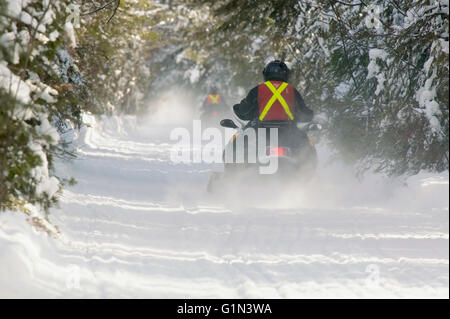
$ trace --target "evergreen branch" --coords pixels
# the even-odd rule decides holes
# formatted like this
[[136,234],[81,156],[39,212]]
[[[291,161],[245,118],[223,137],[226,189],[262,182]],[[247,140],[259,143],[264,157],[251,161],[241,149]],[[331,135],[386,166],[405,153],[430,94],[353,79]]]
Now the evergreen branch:
[[342,1],[336,0],[334,1],[344,5],[349,6],[358,6],[365,5],[363,6],[367,5],[363,2],[357,3],[347,3]]
[[401,10],[400,6],[394,1],[393,0],[389,0],[389,4],[390,2],[402,15],[406,17],[406,13]]
[[112,0],[110,1],[98,8],[89,12],[83,13],[80,15],[83,16],[90,15],[98,12],[109,7],[110,6],[115,3],[116,4],[114,8],[113,14],[109,18],[107,21],[108,24],[115,15],[120,5],[120,0]]
[[115,15],[120,5],[120,0],[117,0],[117,3],[115,8],[114,9],[113,13],[109,19],[107,21],[108,24],[110,21]]
[[[89,12],[79,14],[82,16],[90,15],[100,11],[106,8],[115,2],[117,0],[112,0],[102,6],[94,10]],[[120,3],[120,0],[119,1]]]

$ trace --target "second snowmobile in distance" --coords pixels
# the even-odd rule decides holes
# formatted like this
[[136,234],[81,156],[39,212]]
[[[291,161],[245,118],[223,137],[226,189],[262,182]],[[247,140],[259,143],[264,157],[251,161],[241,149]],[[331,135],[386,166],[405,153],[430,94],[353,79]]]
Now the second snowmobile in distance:
[[224,118],[224,117],[229,115],[229,110],[226,105],[223,95],[219,93],[219,92],[216,86],[210,86],[209,93],[206,97],[201,108],[201,112],[200,119],[204,127],[215,127],[219,126],[220,119]]

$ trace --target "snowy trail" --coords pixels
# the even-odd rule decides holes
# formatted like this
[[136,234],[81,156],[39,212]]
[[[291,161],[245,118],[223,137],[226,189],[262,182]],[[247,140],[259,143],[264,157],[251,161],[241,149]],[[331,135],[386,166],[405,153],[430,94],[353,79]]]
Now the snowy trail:
[[79,148],[80,158],[71,163],[60,163],[59,171],[77,179],[78,184],[65,190],[61,199],[61,207],[52,211],[51,221],[59,227],[62,236],[55,240],[33,231],[17,214],[7,213],[0,220],[0,297],[161,297],[184,298],[240,297],[244,298],[353,297],[449,297],[449,267],[448,174],[418,176],[409,181],[410,187],[380,183],[374,180],[361,185],[354,181],[321,179],[322,188],[312,187],[288,206],[281,205],[277,208],[232,207],[207,199],[205,188],[212,166],[204,164],[172,164],[169,157],[170,145],[165,134],[157,134],[147,127],[136,128],[133,119],[115,119],[100,122],[93,120]]

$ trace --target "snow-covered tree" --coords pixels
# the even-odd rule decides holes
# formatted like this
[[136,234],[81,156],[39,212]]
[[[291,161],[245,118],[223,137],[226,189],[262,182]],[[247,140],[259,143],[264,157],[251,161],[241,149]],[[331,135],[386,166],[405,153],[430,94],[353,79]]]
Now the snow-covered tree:
[[0,208],[25,208],[26,204],[38,204],[46,211],[56,200],[56,196],[61,186],[61,181],[52,175],[52,156],[58,148],[59,135],[55,126],[57,119],[61,121],[69,120],[76,121],[76,117],[67,98],[59,94],[57,88],[60,83],[59,68],[55,60],[57,49],[64,46],[64,27],[66,15],[64,9],[69,1],[31,0],[5,0],[0,3],[0,180]]
[[152,29],[157,22],[154,16],[158,11],[158,7],[151,1],[97,1],[84,1],[80,6],[81,17],[80,28],[76,29],[77,44],[73,54],[81,71],[86,89],[86,93],[83,97],[84,109],[98,114],[107,113],[133,113],[143,111],[144,106],[143,102],[150,83],[150,75],[147,63],[149,56],[159,39],[159,34]]
[[343,157],[363,169],[377,169],[391,174],[414,173],[421,169],[442,170],[448,169],[448,107],[448,67],[448,1],[391,0],[349,1],[308,0],[304,1],[220,0],[177,1],[194,11],[193,20],[184,31],[189,43],[183,54],[194,51],[197,58],[195,67],[201,70],[200,76],[208,76],[206,65],[219,65],[228,72],[218,73],[220,80],[234,87],[242,86],[248,89],[261,79],[261,68],[269,59],[280,58],[288,61],[293,73],[292,81],[301,91],[307,103],[318,112],[326,112],[329,120],[327,130],[329,139]]
[[27,204],[39,204],[46,213],[49,207],[57,201],[57,193],[65,182],[52,174],[53,157],[69,154],[66,149],[67,142],[60,138],[60,133],[81,126],[81,112],[92,112],[97,114],[126,113],[135,113],[143,110],[144,94],[150,84],[147,61],[153,47],[157,46],[158,34],[151,29],[158,21],[153,17],[159,8],[147,1],[122,1],[30,0],[8,0],[0,2],[0,100],[2,104],[0,111],[0,209],[24,209]]

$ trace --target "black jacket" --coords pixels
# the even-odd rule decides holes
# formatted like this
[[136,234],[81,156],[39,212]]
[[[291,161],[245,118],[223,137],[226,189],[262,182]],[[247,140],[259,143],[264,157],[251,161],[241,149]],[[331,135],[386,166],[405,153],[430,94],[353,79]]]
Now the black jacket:
[[[258,86],[250,90],[246,98],[243,99],[240,103],[233,106],[233,109],[236,115],[242,120],[256,120],[259,118],[258,95]],[[294,121],[299,122],[308,122],[312,120],[313,116],[313,111],[306,106],[302,97],[298,91],[295,89],[295,106]]]

